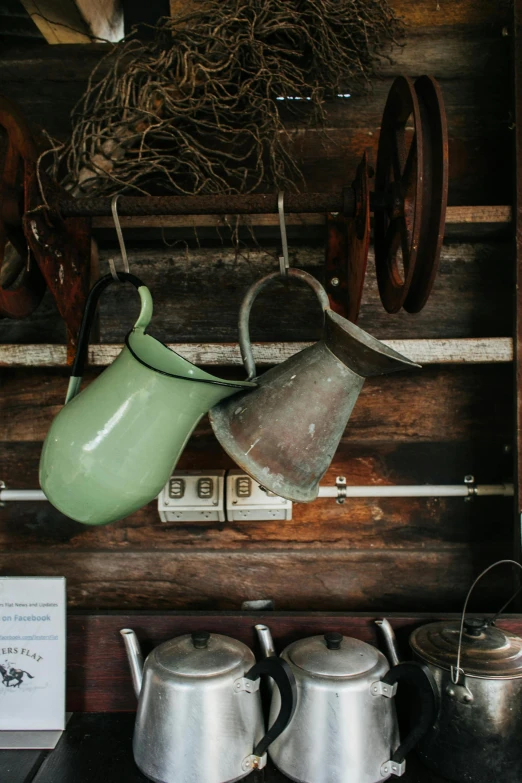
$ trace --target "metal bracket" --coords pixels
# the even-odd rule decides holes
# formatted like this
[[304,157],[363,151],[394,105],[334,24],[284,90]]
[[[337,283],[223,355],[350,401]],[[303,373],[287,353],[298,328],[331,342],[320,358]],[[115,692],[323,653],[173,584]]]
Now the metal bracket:
[[396,695],[397,689],[397,683],[390,685],[381,681],[376,681],[371,686],[371,692],[373,696],[383,696],[387,698],[392,698]]
[[404,759],[400,764],[391,760],[389,760],[382,765],[380,772],[383,777],[391,775],[397,776],[401,776],[405,773],[406,769],[406,762]]
[[234,691],[237,693],[244,691],[249,693],[253,693],[259,691],[260,685],[260,678],[254,681],[244,677],[237,679],[234,683]]
[[338,494],[337,495],[336,504],[344,504],[346,497],[346,485],[347,487],[346,477],[342,476],[338,476],[336,479],[336,485]]
[[467,474],[469,475],[464,476],[464,483],[468,488],[468,496],[464,497],[465,502],[469,502],[475,498],[477,494],[477,489],[476,485],[475,478],[472,474]]
[[[0,480],[0,493],[1,495],[1,490],[5,490],[6,489],[6,485],[4,481]],[[0,500],[0,508],[6,507],[5,506],[5,502],[4,502]]]
[[253,754],[245,758],[242,763],[242,770],[245,772],[255,770],[261,770],[266,766],[267,762],[267,753],[260,757]]

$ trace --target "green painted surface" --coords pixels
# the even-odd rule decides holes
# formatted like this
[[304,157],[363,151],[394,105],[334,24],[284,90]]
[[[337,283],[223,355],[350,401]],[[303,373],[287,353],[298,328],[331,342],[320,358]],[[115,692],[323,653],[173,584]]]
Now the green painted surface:
[[[53,421],[43,447],[40,464],[40,483],[48,499],[55,507],[74,520],[93,525],[105,524],[127,516],[155,498],[167,482],[188,439],[201,417],[220,401],[255,384],[221,380],[201,370],[144,332],[152,313],[149,291],[140,289],[142,312],[128,339],[128,344],[114,362],[82,392],[76,394],[79,382],[71,378],[69,400]],[[177,378],[163,373],[181,376]]]

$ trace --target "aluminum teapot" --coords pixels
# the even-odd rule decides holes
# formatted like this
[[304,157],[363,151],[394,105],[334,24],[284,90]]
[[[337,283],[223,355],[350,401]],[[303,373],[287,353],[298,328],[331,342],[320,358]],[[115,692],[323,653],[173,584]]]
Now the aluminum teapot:
[[[269,755],[279,770],[292,780],[307,783],[375,783],[404,773],[406,756],[432,724],[436,711],[436,689],[427,667],[418,663],[403,663],[390,667],[386,658],[378,649],[362,641],[333,632],[295,641],[280,654],[293,670],[297,685],[297,707],[291,725],[270,747]],[[416,690],[419,709],[418,720],[408,736],[401,743],[393,698],[400,682],[410,683]],[[269,632],[266,626],[256,626],[262,649],[268,654],[273,645],[268,639]],[[280,708],[279,694],[273,690],[270,714],[272,718]]]
[[[419,627],[411,634],[409,643],[415,657],[429,667],[437,686],[440,707],[436,719],[417,747],[417,754],[424,764],[445,778],[460,783],[490,783],[495,780],[504,783],[520,783],[522,779],[522,637],[493,625],[499,613],[492,619],[466,617],[466,609],[471,592],[479,580],[494,567],[502,563],[510,563],[522,569],[517,561],[501,561],[489,567],[475,580],[467,596],[461,620],[433,622]],[[393,634],[388,633],[388,646],[392,651],[395,645]]]
[[[130,629],[123,629],[121,633],[125,643],[136,694],[139,700],[133,742],[134,759],[140,770],[157,783],[223,783],[241,779],[254,770],[265,767],[267,749],[287,727],[295,711],[296,699],[295,679],[289,666],[279,658],[268,658],[256,663],[252,651],[241,642],[223,635],[201,632],[180,636],[162,644],[151,652],[144,664],[136,634]],[[265,734],[259,686],[262,674],[268,674],[278,687],[273,689],[280,694],[280,709]]]
[[100,279],[89,292],[81,327],[65,404],[52,423],[44,444],[40,461],[40,483],[47,498],[60,511],[76,521],[92,525],[104,524],[127,516],[155,498],[167,482],[190,435],[200,419],[217,401],[256,385],[248,382],[226,381],[204,372],[145,332],[153,315],[150,290],[134,274],[118,273],[119,279],[136,287],[142,303],[138,319],[126,338],[125,346],[115,361],[83,391],[79,393],[88,347],[89,336],[98,300],[113,278],[110,274]]
[[[215,435],[231,458],[260,485],[275,494],[296,502],[309,502],[317,497],[320,481],[331,461],[366,378],[390,373],[418,366],[331,310],[326,292],[316,279],[302,270],[288,269],[288,276],[305,283],[312,288],[324,312],[324,327],[322,339],[256,378],[257,388],[247,395],[241,394],[234,399],[221,401],[210,411],[210,419]],[[242,303],[239,319],[239,342],[248,380],[255,379],[256,371],[249,334],[249,316],[256,295],[282,276],[277,272],[265,276],[250,287]]]

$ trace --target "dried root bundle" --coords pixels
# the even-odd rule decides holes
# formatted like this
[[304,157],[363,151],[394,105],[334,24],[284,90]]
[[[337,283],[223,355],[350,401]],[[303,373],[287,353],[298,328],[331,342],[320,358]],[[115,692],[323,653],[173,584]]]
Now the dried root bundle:
[[280,99],[298,98],[305,102],[310,121],[319,126],[324,122],[324,102],[367,85],[385,45],[400,36],[400,24],[385,0],[200,0],[190,12],[180,17],[163,19],[155,29],[154,39],[143,43],[133,36],[115,47],[92,73],[87,90],[74,111],[72,139],[62,158],[66,165],[66,183],[78,196],[124,192],[197,194],[251,192],[263,184],[263,189],[295,186],[300,180],[300,169],[288,143],[289,125],[283,121],[281,107],[297,109],[298,102]]

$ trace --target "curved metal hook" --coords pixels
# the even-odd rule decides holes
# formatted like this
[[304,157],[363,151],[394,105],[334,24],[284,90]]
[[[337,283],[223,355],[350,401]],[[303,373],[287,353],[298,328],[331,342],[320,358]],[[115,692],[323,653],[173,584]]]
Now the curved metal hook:
[[278,197],[278,206],[280,229],[281,234],[282,250],[283,255],[279,257],[280,271],[281,276],[286,278],[288,277],[289,261],[289,257],[284,208],[284,192],[279,190]]
[[[122,232],[121,226],[117,209],[117,202],[119,197],[119,193],[113,196],[111,203],[111,210],[119,243],[122,259],[124,272],[129,274],[130,270],[127,253]],[[111,256],[108,261],[112,277],[117,282],[121,282],[116,269],[114,260]]]

